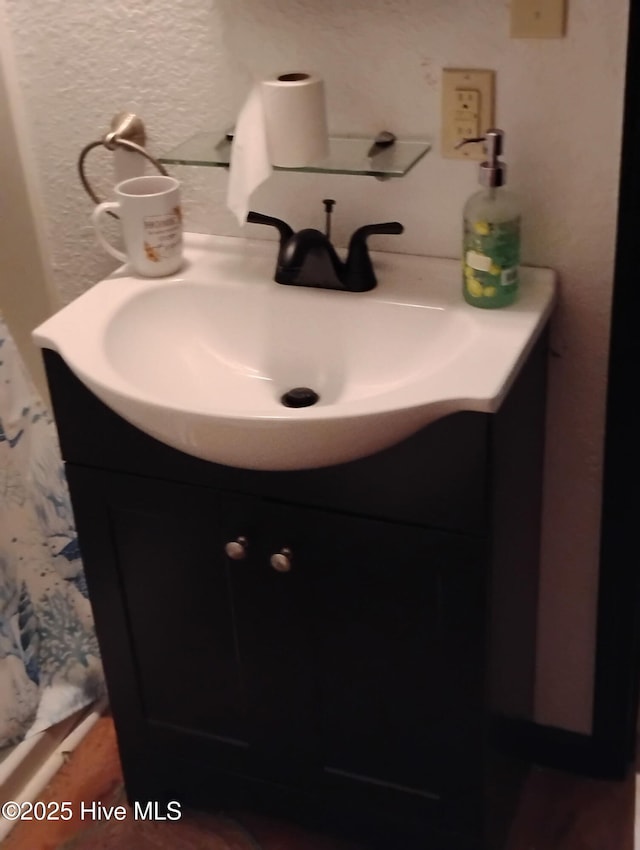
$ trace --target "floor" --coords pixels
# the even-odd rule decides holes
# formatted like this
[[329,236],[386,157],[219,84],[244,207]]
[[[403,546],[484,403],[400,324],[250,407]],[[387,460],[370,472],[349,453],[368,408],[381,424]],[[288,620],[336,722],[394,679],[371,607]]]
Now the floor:
[[[79,820],[80,805],[97,801],[106,805],[123,804],[122,780],[112,720],[107,715],[99,720],[41,796],[42,801],[70,801],[74,817],[68,821],[31,822],[18,824],[2,845],[3,850],[156,850],[354,850],[353,846],[306,833],[289,824],[243,815],[233,819],[214,815],[190,814],[178,821],[142,823],[130,817],[104,825]],[[506,850],[634,850],[635,776],[622,783],[591,780],[542,769],[533,769]]]

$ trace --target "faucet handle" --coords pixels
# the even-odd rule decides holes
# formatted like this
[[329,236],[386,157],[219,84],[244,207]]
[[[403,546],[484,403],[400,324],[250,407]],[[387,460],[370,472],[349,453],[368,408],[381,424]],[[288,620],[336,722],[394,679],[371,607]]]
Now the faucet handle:
[[368,236],[376,234],[401,234],[405,231],[403,225],[398,221],[389,222],[365,225],[357,229],[352,236],[351,243],[355,240],[360,240],[364,241]]
[[370,235],[381,234],[401,234],[405,231],[403,225],[398,221],[365,225],[357,229],[353,234],[350,241],[346,266],[347,289],[351,291],[367,291],[374,288],[377,282],[369,254],[366,241]]
[[281,247],[293,234],[292,228],[285,222],[277,218],[253,211],[248,211],[246,222],[275,227],[279,231],[280,237],[280,243]]

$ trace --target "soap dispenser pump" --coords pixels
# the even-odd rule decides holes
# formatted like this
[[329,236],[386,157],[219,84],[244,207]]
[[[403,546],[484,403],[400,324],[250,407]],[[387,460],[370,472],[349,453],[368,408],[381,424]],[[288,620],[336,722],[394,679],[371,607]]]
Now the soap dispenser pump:
[[517,296],[519,283],[520,241],[520,210],[517,198],[504,187],[506,180],[506,165],[499,159],[503,149],[504,132],[498,129],[489,129],[483,137],[463,140],[459,146],[472,142],[484,142],[487,159],[479,165],[479,182],[484,187],[469,198],[464,207],[463,260],[463,294],[466,301],[473,306],[484,308],[499,308],[513,303]]

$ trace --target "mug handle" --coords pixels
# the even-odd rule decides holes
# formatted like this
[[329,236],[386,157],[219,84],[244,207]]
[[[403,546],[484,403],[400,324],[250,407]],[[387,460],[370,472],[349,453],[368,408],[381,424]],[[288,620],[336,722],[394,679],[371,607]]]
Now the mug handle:
[[91,221],[94,227],[98,241],[105,250],[114,257],[124,263],[128,261],[126,254],[112,246],[107,240],[102,232],[100,221],[104,214],[109,210],[117,210],[120,206],[118,202],[102,202],[95,208],[91,214]]

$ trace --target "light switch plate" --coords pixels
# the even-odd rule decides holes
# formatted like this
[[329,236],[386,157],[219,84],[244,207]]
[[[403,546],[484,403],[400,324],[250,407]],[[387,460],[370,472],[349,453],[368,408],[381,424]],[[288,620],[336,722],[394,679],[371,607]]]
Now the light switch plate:
[[511,38],[561,38],[565,36],[566,22],[566,0],[511,0]]
[[495,72],[490,70],[456,69],[444,69],[442,87],[442,127],[441,152],[443,157],[466,160],[485,160],[483,143],[468,144],[461,148],[455,147],[462,139],[481,135],[494,125],[494,98]]

